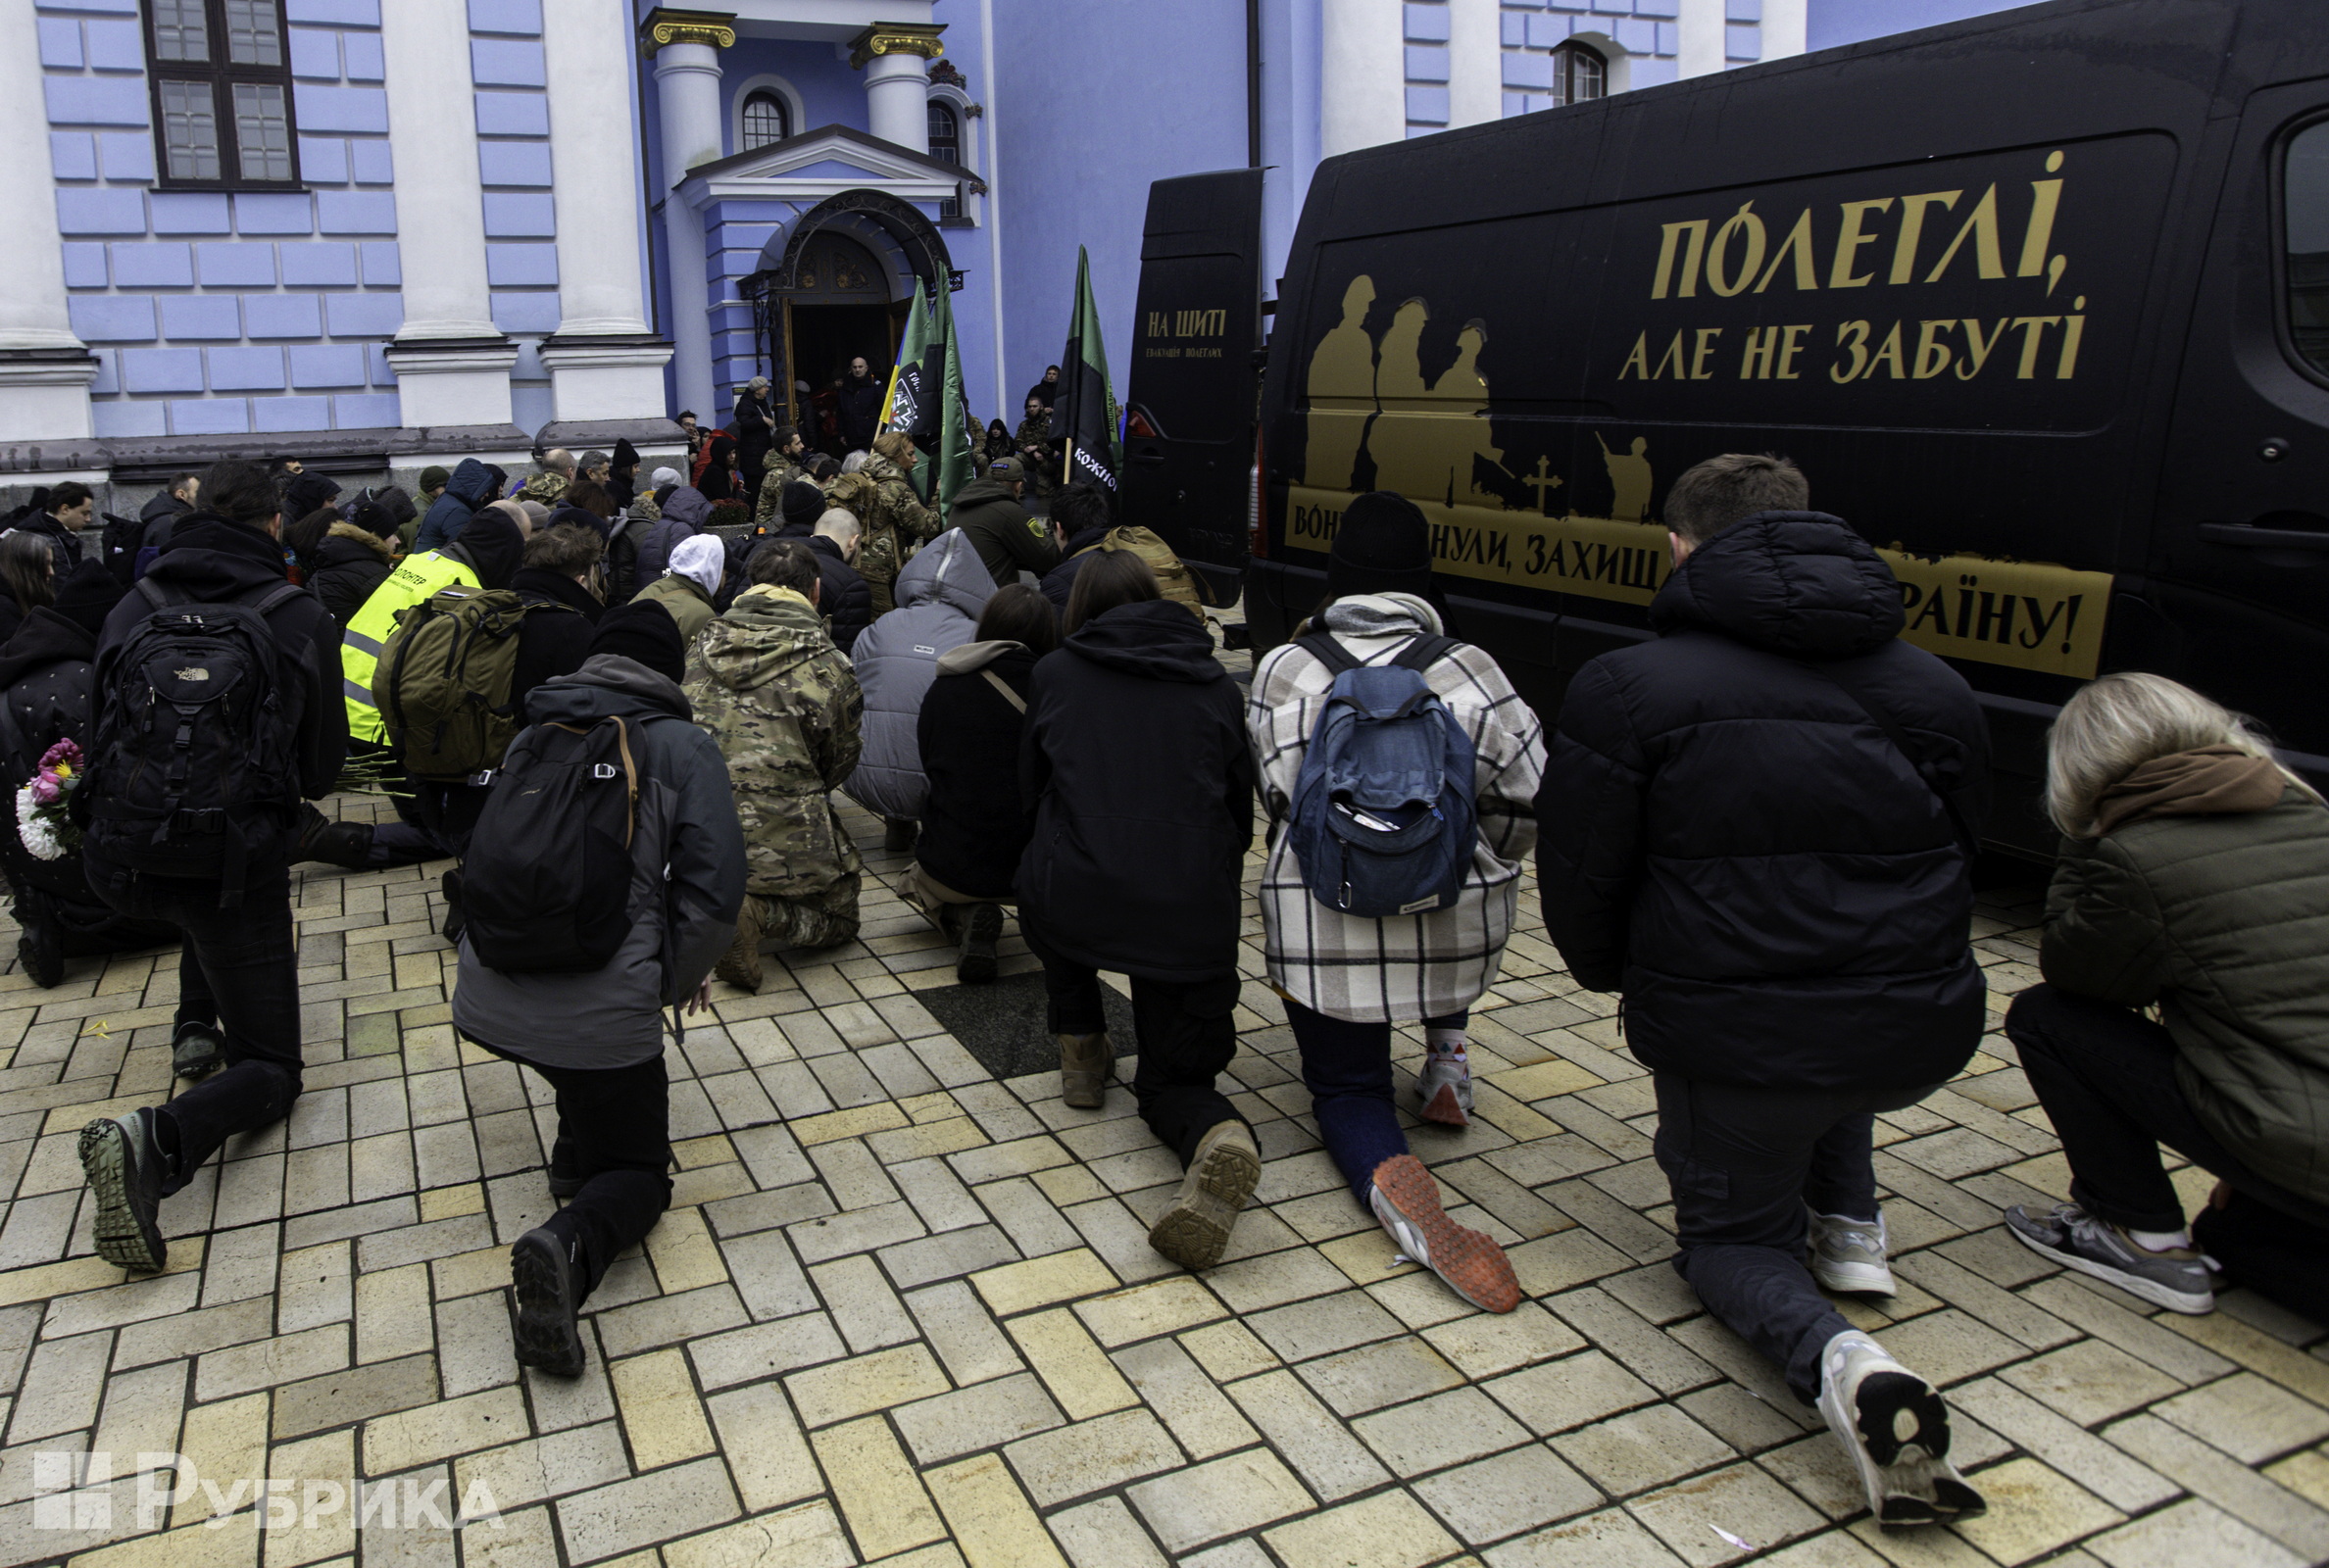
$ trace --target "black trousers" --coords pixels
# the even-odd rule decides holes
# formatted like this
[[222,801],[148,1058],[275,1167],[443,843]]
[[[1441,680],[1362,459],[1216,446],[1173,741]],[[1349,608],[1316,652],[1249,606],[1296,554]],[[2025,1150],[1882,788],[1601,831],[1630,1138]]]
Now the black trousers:
[[[1233,1009],[1239,995],[1239,977],[1234,973],[1190,983],[1130,978],[1138,1059],[1132,1090],[1145,1124],[1188,1165],[1206,1133],[1221,1122],[1241,1119],[1214,1083],[1236,1053]],[[1025,919],[1022,909],[1021,932],[1044,966],[1050,1031],[1056,1034],[1094,1034],[1107,1028],[1098,971],[1060,956]]]
[[222,910],[217,883],[137,875],[90,858],[90,884],[116,910],[130,917],[169,921],[183,933],[181,984],[189,955],[199,972],[200,994],[180,1003],[179,1020],[207,1021],[206,1009],[214,1010],[224,1042],[225,1068],[195,1084],[162,1108],[164,1150],[175,1133],[175,1164],[164,1183],[165,1195],[180,1190],[229,1136],[267,1126],[286,1115],[301,1092],[303,1067],[296,956],[287,866],[253,867],[239,906]]
[[569,1246],[582,1270],[581,1296],[593,1291],[619,1255],[643,1240],[669,1206],[671,1192],[667,1075],[663,1055],[617,1069],[577,1069],[546,1065],[483,1042],[478,1043],[546,1079],[556,1092],[560,1143],[566,1145],[575,1172],[584,1178],[582,1189],[544,1224]]
[[2171,1233],[2187,1224],[2182,1202],[2163,1167],[2158,1147],[2163,1143],[2246,1196],[2308,1226],[2329,1227],[2329,1211],[2256,1174],[2205,1128],[2185,1096],[2174,1072],[2177,1051],[2167,1030],[2137,1012],[2040,984],[2017,995],[2004,1025],[2053,1124],[2072,1172],[2072,1198],[2093,1216],[2130,1229]]
[[1712,1313],[1783,1369],[1790,1388],[1809,1404],[1818,1396],[1820,1349],[1852,1325],[1826,1300],[1806,1266],[1807,1211],[1874,1220],[1876,1200],[1871,1146],[1873,1113],[1912,1105],[1932,1091],[1776,1090],[1712,1083],[1661,1072],[1654,1079],[1660,1117],[1654,1152],[1674,1195],[1678,1251],[1673,1264]]

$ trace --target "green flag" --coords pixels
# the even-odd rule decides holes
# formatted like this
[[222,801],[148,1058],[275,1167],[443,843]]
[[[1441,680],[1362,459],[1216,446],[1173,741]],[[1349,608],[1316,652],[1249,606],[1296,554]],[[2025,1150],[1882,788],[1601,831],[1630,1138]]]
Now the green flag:
[[944,509],[971,477],[970,446],[966,434],[966,404],[959,351],[948,291],[942,285],[932,293],[917,288],[882,412],[881,428],[902,431],[915,443],[918,457],[912,479],[924,498]]
[[1074,308],[1069,335],[1061,361],[1062,376],[1055,398],[1050,435],[1066,442],[1065,480],[1095,482],[1114,495],[1118,489],[1120,451],[1117,437],[1118,410],[1110,382],[1098,312],[1090,284],[1087,252],[1080,246]]

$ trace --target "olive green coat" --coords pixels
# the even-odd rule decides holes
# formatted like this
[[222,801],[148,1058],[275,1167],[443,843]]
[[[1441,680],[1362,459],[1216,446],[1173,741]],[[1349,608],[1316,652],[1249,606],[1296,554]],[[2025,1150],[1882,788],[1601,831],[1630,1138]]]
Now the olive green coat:
[[2065,841],[2048,898],[2040,965],[2047,982],[2069,992],[2136,1009],[2156,1003],[2178,1052],[2177,1080],[2205,1126],[2257,1174],[2315,1202],[2329,1203],[2329,809],[2291,787],[2278,805],[2262,812],[2157,816],[2129,823],[2098,839]]

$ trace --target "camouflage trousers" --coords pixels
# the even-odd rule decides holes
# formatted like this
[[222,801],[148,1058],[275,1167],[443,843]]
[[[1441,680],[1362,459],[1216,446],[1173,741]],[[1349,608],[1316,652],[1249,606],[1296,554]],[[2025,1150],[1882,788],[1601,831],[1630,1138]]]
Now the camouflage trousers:
[[860,927],[859,907],[862,878],[858,873],[846,874],[823,892],[795,899],[746,895],[760,912],[764,946],[774,950],[830,948],[854,939]]

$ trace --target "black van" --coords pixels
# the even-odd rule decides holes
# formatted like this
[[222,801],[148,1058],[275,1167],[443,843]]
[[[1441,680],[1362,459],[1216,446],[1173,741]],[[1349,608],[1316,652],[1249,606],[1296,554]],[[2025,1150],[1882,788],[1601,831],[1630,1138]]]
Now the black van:
[[1670,567],[1659,513],[1665,485],[1699,460],[1726,451],[1784,452],[1807,470],[1814,508],[1844,516],[1884,552],[1901,579],[1910,640],[1950,660],[1976,688],[1993,722],[2002,800],[1988,832],[2001,846],[2047,853],[2053,837],[2034,808],[2045,724],[2077,683],[2106,669],[2156,669],[2263,720],[2315,779],[2329,780],[2329,31],[2321,0],[2066,0],[1335,158],[1317,168],[1281,282],[1263,387],[1249,561],[1184,529],[1187,548],[1242,574],[1256,646],[1280,642],[1321,592],[1323,554],[1350,494],[1388,487],[1422,505],[1462,634],[1491,649],[1548,720],[1581,662],[1647,634],[1646,606]]

